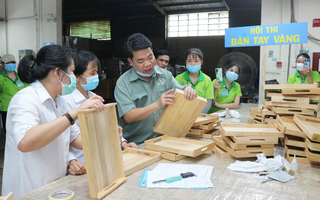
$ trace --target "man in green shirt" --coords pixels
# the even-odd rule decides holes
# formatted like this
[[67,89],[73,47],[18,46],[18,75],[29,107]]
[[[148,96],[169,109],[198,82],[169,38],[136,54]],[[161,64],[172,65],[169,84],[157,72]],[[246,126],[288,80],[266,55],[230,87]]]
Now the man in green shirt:
[[15,72],[16,66],[15,58],[12,54],[7,54],[2,57],[2,61],[1,63],[2,65],[5,69],[0,76],[0,113],[2,117],[2,120],[5,132],[6,132],[6,120],[7,110],[12,97],[19,91],[24,88],[28,86],[26,83],[21,82],[21,81],[16,71]]
[[128,57],[128,61],[132,67],[132,68],[123,74],[117,81],[114,95],[117,102],[117,106],[120,126],[123,126],[123,135],[129,142],[133,142],[140,144],[146,140],[160,135],[152,131],[162,113],[165,106],[173,104],[175,96],[172,93],[175,88],[184,90],[186,99],[193,100],[196,96],[196,91],[191,88],[181,86],[174,78],[170,72],[166,70],[156,67],[155,69],[155,58],[152,49],[152,43],[143,35],[139,33],[136,33],[129,36],[126,40],[124,46],[124,50]]

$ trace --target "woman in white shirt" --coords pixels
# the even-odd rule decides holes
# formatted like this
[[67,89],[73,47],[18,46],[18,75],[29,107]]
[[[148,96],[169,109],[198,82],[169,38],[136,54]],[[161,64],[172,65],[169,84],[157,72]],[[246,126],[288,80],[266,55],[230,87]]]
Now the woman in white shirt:
[[7,116],[7,136],[6,140],[2,190],[2,197],[12,191],[15,197],[16,197],[46,184],[65,175],[66,170],[68,163],[68,155],[70,145],[79,149],[82,149],[81,137],[78,130],[71,126],[78,117],[76,111],[89,108],[95,108],[100,111],[104,110],[103,99],[98,96],[93,96],[75,109],[69,112],[65,107],[65,100],[60,96],[72,93],[76,87],[76,81],[73,73],[74,67],[74,63],[71,51],[58,45],[51,45],[41,48],[35,56],[26,56],[19,62],[18,75],[22,81],[31,84],[26,88],[21,90],[13,97],[9,105]]
[[[74,72],[75,77],[76,75],[77,85],[75,91],[70,95],[63,96],[66,100],[66,104],[69,110],[73,110],[79,106],[85,101],[96,94],[90,91],[95,89],[99,85],[98,68],[100,67],[100,63],[98,59],[92,52],[88,51],[80,51],[77,56],[77,60]],[[72,147],[71,147],[68,159],[69,161],[69,170],[68,170],[71,175],[79,175],[85,173],[86,171],[85,165],[82,163],[85,163],[83,151]],[[134,142],[129,143],[121,136],[121,145],[123,149],[132,148],[139,148]],[[76,120],[76,125],[74,125],[79,127],[79,120]]]

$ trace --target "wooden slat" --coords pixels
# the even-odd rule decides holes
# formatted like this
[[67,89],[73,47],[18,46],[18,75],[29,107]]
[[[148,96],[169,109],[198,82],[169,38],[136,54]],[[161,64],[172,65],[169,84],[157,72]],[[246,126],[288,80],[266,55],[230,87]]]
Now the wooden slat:
[[280,115],[281,114],[288,114],[292,115],[296,114],[307,115],[311,115],[311,116],[315,115],[315,110],[313,109],[301,108],[285,107],[279,107],[273,106],[272,108],[275,113]]
[[199,141],[189,139],[181,138],[170,137],[166,135],[159,137],[144,141],[145,147],[146,147],[151,150],[162,151],[170,152],[179,154],[187,156],[195,157],[213,149],[214,145],[215,144],[211,143]]
[[320,142],[320,119],[318,118],[308,117],[300,115],[295,115],[293,120],[306,135],[313,141],[315,141]]
[[287,98],[298,97],[309,98],[311,101],[316,100],[320,100],[320,95],[309,95],[305,94],[301,95],[297,95],[295,94],[294,96],[290,95],[283,95],[281,92],[277,91],[267,91],[267,93],[266,97],[279,96],[284,97],[282,98]]
[[127,176],[148,166],[162,159],[161,155],[162,154],[158,152],[139,149],[137,149],[129,148],[123,151],[122,150],[122,154],[124,169],[125,176]]
[[320,108],[320,104],[318,103],[310,103],[298,104],[294,103],[280,102],[274,102],[268,99],[265,99],[264,104],[268,106],[279,106],[284,107],[301,108],[314,109],[318,109]]
[[174,93],[175,97],[176,96],[174,105],[168,105],[165,109],[158,121],[154,127],[154,132],[165,134],[174,137],[185,137],[188,132],[205,106],[207,102],[207,100],[201,97],[197,97],[197,98],[191,101],[187,100],[184,96],[184,92],[180,90],[176,89]]
[[262,86],[263,90],[268,89],[288,89],[293,88],[293,89],[297,88],[301,89],[300,88],[304,89],[309,88],[319,88],[320,83],[315,83],[313,84],[263,84]]
[[284,103],[301,104],[309,104],[310,100],[309,98],[295,97],[286,97],[276,96],[272,96],[271,99],[272,102]]
[[255,124],[231,124],[221,123],[221,135],[228,136],[248,136],[267,137],[284,137],[283,133],[277,129],[276,125]]
[[267,149],[274,148],[274,144],[238,144],[234,142],[229,138],[231,137],[225,136],[227,137],[223,136],[222,137],[227,144],[234,150],[254,150]]
[[253,144],[251,145],[260,144],[278,144],[278,137],[252,137],[234,136],[230,136],[231,140],[238,144]]
[[300,95],[304,94],[311,95],[316,95],[320,94],[320,88],[287,88],[282,90],[282,94],[287,95]]
[[123,183],[126,179],[124,172],[123,165],[119,134],[115,103],[107,104],[106,103],[104,111],[100,112],[94,109],[78,111],[78,116],[80,127],[84,155],[86,162],[86,168],[91,199],[101,199],[110,193]]

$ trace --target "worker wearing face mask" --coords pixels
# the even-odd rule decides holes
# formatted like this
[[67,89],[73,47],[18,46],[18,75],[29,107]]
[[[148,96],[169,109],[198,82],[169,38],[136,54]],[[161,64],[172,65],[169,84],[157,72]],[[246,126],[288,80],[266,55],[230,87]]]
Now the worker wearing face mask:
[[310,59],[309,55],[305,53],[302,53],[298,55],[296,60],[297,72],[294,74],[290,75],[288,79],[287,84],[312,84],[316,82],[320,82],[320,77],[319,73],[310,69],[310,63],[304,62],[307,60],[305,59]]
[[242,96],[241,89],[240,85],[236,82],[235,82],[240,74],[241,71],[240,66],[234,63],[231,63],[226,67],[225,72],[226,75],[221,83],[217,80],[216,79],[212,82],[214,89],[214,94],[215,98],[212,104],[212,106],[208,112],[208,113],[212,113],[220,110],[225,108],[234,109],[238,108],[240,101],[240,97]]
[[4,127],[4,131],[6,134],[6,121],[7,111],[11,98],[19,91],[24,88],[28,86],[27,84],[22,82],[19,77],[16,71],[16,63],[15,58],[12,54],[7,54],[2,57],[2,65],[5,69],[1,75],[0,76],[0,113],[2,117],[2,123]]

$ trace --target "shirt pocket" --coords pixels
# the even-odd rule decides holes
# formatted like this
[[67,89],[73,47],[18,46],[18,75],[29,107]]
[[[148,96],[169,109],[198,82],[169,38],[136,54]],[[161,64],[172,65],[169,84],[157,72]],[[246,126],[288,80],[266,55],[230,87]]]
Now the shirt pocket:
[[140,93],[136,93],[132,94],[132,98],[135,103],[136,108],[138,108],[145,107],[148,102],[148,96],[146,92],[138,92]]

